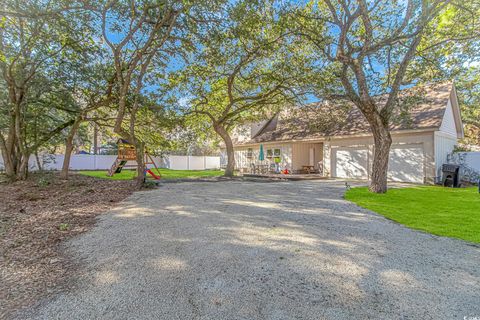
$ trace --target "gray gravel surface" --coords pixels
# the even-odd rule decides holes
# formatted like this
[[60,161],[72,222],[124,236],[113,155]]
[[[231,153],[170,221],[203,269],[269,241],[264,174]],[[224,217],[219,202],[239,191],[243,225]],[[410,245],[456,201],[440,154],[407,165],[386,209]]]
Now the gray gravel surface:
[[18,318],[39,319],[339,319],[467,319],[480,316],[480,247],[462,241],[434,236],[409,229],[341,199],[345,189],[343,182],[317,181],[267,183],[240,181],[165,184],[153,191],[136,193],[114,210],[102,216],[93,230],[67,243],[66,250],[83,264],[70,291],[56,296],[23,314]]

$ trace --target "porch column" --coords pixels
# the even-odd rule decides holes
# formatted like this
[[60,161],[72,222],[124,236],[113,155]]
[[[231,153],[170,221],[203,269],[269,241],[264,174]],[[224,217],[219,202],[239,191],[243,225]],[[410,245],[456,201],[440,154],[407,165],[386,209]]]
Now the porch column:
[[326,177],[330,177],[331,169],[331,146],[329,141],[324,141],[323,144],[323,176]]

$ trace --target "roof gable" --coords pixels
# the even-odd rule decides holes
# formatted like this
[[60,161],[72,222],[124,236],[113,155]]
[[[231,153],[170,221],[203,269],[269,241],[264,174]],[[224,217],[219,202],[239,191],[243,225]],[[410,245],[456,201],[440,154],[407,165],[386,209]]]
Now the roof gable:
[[453,136],[457,136],[457,130],[456,126],[455,119],[453,112],[451,101],[449,100],[446,108],[444,114],[441,125],[439,129],[439,131],[449,134]]

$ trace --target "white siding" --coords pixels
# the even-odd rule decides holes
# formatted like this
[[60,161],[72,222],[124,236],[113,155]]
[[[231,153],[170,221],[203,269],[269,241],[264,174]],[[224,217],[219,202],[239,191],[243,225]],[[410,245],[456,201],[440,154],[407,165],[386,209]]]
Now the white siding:
[[405,144],[398,144],[396,145],[392,145],[389,155],[388,178],[391,181],[418,183],[424,183],[424,157],[424,151],[423,144],[415,144],[411,145]]
[[[307,165],[313,165],[317,170],[322,165],[323,161],[323,147],[322,143],[294,143],[292,146],[292,165],[291,169],[294,171],[298,171],[302,170],[302,166]],[[310,149],[313,149],[314,153],[313,156],[313,164],[309,163],[312,159],[310,159]]]
[[454,148],[457,143],[457,137],[438,131],[434,132],[434,141],[435,163],[435,175],[436,173],[435,181],[438,182],[442,174],[441,169],[443,164],[447,162],[447,155],[453,152]]
[[[258,159],[259,157],[260,145],[240,147],[235,147],[235,166],[237,170],[243,171],[247,171],[251,168],[251,164],[269,164],[271,159],[267,159],[267,149],[281,149],[281,158],[280,169],[288,168],[290,171],[292,168],[292,148],[291,144],[263,144],[265,159],[263,162]],[[250,147],[252,150],[252,157],[247,157],[248,150]],[[225,156],[224,162],[226,162],[226,158]]]
[[451,101],[449,100],[446,108],[440,129],[440,131],[449,134],[453,136],[457,136],[457,132],[454,115],[453,112]]

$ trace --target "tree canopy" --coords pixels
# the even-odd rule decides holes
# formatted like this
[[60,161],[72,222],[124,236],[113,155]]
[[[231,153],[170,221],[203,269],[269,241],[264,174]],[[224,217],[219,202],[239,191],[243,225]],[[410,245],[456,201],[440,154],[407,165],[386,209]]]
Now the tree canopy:
[[[232,1],[147,0],[55,1],[5,0],[0,10],[0,147],[7,174],[11,180],[24,179],[28,171],[28,159],[43,149],[61,145],[66,153],[64,169],[68,174],[69,156],[79,135],[89,135],[92,127],[128,139],[137,146],[140,186],[142,166],[141,156],[146,144],[158,151],[175,148],[191,149],[195,140],[199,149],[209,149],[205,142],[217,134],[228,151],[227,175],[232,175],[235,165],[231,132],[246,123],[269,117],[285,106],[319,99],[342,98],[353,102],[368,121],[375,141],[375,151],[371,191],[386,192],[386,174],[391,137],[389,128],[395,109],[399,108],[398,93],[403,88],[422,83],[453,79],[459,92],[467,136],[466,143],[479,143],[478,72],[480,57],[479,1],[437,0],[428,1],[346,0],[305,1],[244,0]],[[381,104],[373,98],[382,93],[388,98]]]

